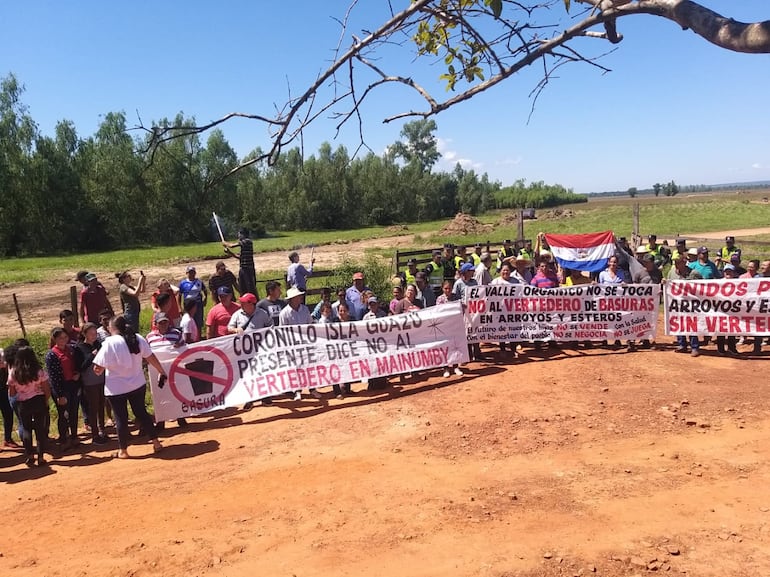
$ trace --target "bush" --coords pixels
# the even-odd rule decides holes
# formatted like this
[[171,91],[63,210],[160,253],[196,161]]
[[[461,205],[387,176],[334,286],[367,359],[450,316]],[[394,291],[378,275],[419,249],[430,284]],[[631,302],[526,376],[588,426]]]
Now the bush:
[[329,277],[327,283],[334,291],[341,287],[351,287],[353,274],[357,272],[363,272],[365,276],[365,283],[374,293],[381,300],[390,298],[391,290],[390,278],[391,276],[391,269],[382,259],[372,255],[367,255],[363,264],[346,258],[334,270],[334,275]]

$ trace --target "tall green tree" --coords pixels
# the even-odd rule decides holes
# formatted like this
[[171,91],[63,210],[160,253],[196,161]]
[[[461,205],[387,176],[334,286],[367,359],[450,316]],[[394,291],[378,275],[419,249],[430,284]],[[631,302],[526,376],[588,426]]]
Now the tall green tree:
[[429,172],[441,156],[438,150],[438,144],[435,134],[438,125],[431,119],[421,119],[405,123],[400,133],[403,141],[399,140],[391,146],[390,151],[396,158],[401,157],[408,164],[416,164],[424,172]]
[[24,216],[27,211],[26,193],[30,186],[30,167],[34,141],[38,134],[37,127],[21,100],[24,88],[12,73],[0,81],[0,199],[0,253],[11,255],[21,255],[25,238],[31,229],[24,229]]
[[135,245],[146,242],[147,229],[144,218],[146,204],[142,176],[144,161],[135,151],[135,142],[127,132],[125,112],[109,112],[103,118],[95,135],[81,144],[81,174],[88,202],[93,206],[96,214],[99,241],[95,246],[106,248]]

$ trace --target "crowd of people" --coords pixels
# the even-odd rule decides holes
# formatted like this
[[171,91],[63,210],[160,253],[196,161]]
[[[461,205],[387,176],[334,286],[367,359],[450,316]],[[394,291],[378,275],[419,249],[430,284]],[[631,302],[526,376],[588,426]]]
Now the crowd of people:
[[[517,247],[507,239],[494,258],[478,244],[471,250],[450,244],[432,252],[431,259],[421,269],[413,258],[392,279],[391,295],[377,295],[367,286],[364,272],[353,273],[349,286],[322,290],[320,301],[310,309],[306,304],[307,279],[313,275],[313,258],[306,268],[297,252],[291,252],[284,285],[276,280],[264,283],[265,298],[258,298],[251,242],[243,229],[236,244],[225,245],[228,255],[239,245],[240,274],[237,279],[221,260],[206,283],[198,277],[195,266],[187,266],[185,276],[177,285],[162,277],[149,299],[153,311],[151,328],[147,336],[137,335],[142,298],[148,279],[140,270],[137,282],[129,270],[117,274],[120,308],[117,315],[107,290],[94,273],[81,270],[76,277],[81,284],[77,327],[75,312],[63,310],[50,337],[49,349],[41,361],[27,341],[20,339],[0,354],[0,410],[4,423],[4,448],[21,449],[12,437],[14,417],[28,466],[46,466],[45,453],[68,451],[80,444],[79,425],[82,412],[84,429],[94,445],[109,443],[113,429],[118,448],[116,458],[129,457],[129,405],[140,435],[152,443],[155,451],[163,449],[157,438],[165,423],[155,423],[145,404],[147,384],[143,365],[151,364],[165,380],[165,372],[152,351],[162,347],[178,347],[208,339],[274,326],[354,321],[404,313],[463,299],[468,287],[491,284],[526,284],[544,289],[583,284],[661,283],[665,280],[770,277],[770,261],[749,261],[744,269],[741,252],[730,235],[712,262],[708,247],[688,247],[684,239],[678,239],[673,249],[650,234],[647,242],[632,250],[625,238],[617,238],[617,249],[605,270],[591,275],[559,267],[541,232],[533,245],[528,241]],[[676,350],[697,356],[708,340],[694,336],[677,338]],[[717,337],[717,352],[737,356],[738,337]],[[526,343],[497,343],[502,354],[509,350],[515,359]],[[333,393],[338,398],[353,394],[351,382],[334,386]],[[55,407],[57,438],[49,441],[50,403]],[[468,345],[472,362],[486,359],[478,343]],[[464,375],[460,366],[443,367],[443,376]],[[760,351],[763,338],[753,338],[754,352]],[[312,388],[307,394],[320,399],[324,394]],[[288,396],[295,401],[303,399],[301,390]],[[272,405],[274,398],[260,399],[262,405]],[[528,345],[538,349],[546,343],[532,342]],[[179,418],[178,427],[187,427],[187,421]],[[628,350],[636,350],[636,342],[630,341]],[[648,341],[642,341],[641,347],[655,346]],[[243,406],[248,411],[257,400]]]

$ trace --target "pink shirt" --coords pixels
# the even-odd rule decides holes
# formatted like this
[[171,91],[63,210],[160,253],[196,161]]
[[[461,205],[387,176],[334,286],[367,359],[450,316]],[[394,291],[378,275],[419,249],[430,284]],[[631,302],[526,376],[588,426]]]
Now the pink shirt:
[[36,396],[46,394],[43,385],[48,379],[47,373],[42,369],[39,371],[37,380],[24,384],[18,383],[15,379],[13,369],[10,369],[8,377],[8,385],[13,386],[16,392],[17,401],[26,401]]

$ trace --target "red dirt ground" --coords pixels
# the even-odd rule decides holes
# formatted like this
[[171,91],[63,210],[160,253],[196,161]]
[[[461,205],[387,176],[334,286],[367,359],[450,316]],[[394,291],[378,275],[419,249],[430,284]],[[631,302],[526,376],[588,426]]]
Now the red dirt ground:
[[529,351],[518,360],[500,358],[470,365],[465,377],[445,379],[434,373],[380,392],[361,391],[345,400],[278,401],[276,405],[194,419],[188,433],[169,423],[164,451],[153,457],[149,444],[134,446],[132,461],[110,460],[109,445],[52,460],[48,469],[26,469],[19,452],[0,453],[0,501],[8,529],[0,547],[0,573],[20,576],[101,576],[282,575],[299,577],[353,575],[387,576],[640,575],[656,571],[703,576],[754,576],[770,573],[770,465],[770,396],[761,377],[764,359],[735,359],[704,355],[696,359],[664,350],[637,352],[565,349],[561,351]]
[[[666,349],[631,353],[598,349],[529,350],[517,361],[494,354],[490,362],[470,364],[463,378],[430,374],[372,393],[355,384],[356,395],[345,399],[286,401],[244,412],[235,410],[191,420],[190,431],[182,432],[169,423],[164,452],[154,456],[148,444],[133,445],[131,461],[112,460],[113,444],[93,449],[86,441],[79,452],[52,458],[50,468],[26,469],[19,451],[0,452],[0,502],[7,529],[0,543],[0,574],[22,577],[269,576],[477,576],[481,577],[674,574],[753,577],[770,573],[770,396],[762,375],[766,358],[724,358],[705,352],[699,359],[673,353],[669,338],[659,336]],[[54,279],[30,297],[26,286],[14,288],[28,301],[70,280]],[[52,301],[38,307],[49,314],[63,305]]]

